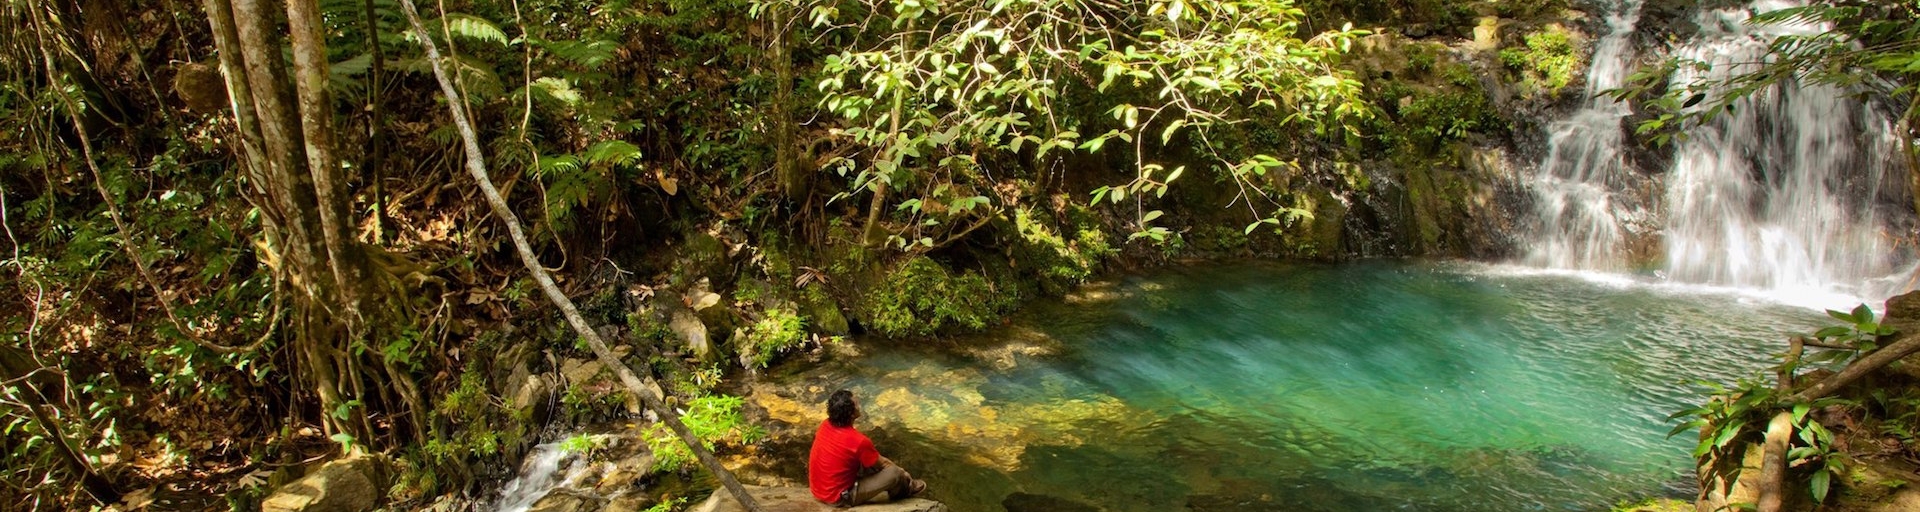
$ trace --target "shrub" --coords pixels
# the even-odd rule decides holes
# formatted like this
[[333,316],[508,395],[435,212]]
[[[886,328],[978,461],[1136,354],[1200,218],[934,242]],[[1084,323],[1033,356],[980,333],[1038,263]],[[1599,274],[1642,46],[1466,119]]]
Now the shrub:
[[925,256],[917,256],[899,265],[860,300],[860,308],[866,316],[866,323],[872,330],[886,336],[927,335],[954,326],[977,330],[1010,309],[1017,301],[1018,293],[998,287],[977,272],[965,271],[957,275],[939,263]]
[[1560,90],[1572,83],[1581,65],[1581,60],[1567,32],[1555,26],[1548,29],[1526,35],[1524,47],[1504,49],[1500,53],[1501,60],[1508,68],[1521,74],[1525,82],[1546,90],[1551,94],[1558,94]]
[[764,368],[776,357],[804,344],[807,339],[806,318],[790,308],[767,309],[764,315],[747,329],[737,345],[746,366]]
[[[741,411],[743,400],[738,397],[723,395],[711,395],[694,398],[688,403],[680,419],[710,451],[718,444],[743,445],[756,442],[765,436],[764,430],[746,422]],[[670,430],[662,423],[652,423],[643,430],[642,437],[654,456],[654,469],[658,471],[679,471],[695,461],[692,451]]]

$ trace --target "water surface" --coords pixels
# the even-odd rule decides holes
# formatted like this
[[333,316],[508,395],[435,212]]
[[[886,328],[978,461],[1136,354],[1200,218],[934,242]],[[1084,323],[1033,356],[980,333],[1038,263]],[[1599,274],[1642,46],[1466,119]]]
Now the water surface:
[[793,436],[808,436],[824,395],[839,387],[855,389],[867,411],[862,423],[888,455],[934,483],[935,496],[958,511],[1071,510],[1078,504],[1116,511],[1247,510],[1352,511],[1398,510],[1455,511],[1605,510],[1622,499],[1687,495],[1690,435],[1668,439],[1666,416],[1696,398],[1687,380],[1727,381],[1764,367],[1785,336],[1824,324],[1817,312],[1722,294],[1596,282],[1572,276],[1532,275],[1473,265],[1383,262],[1345,265],[1243,264],[1173,271],[1096,286],[1080,299],[1037,305],[1011,325],[971,339],[864,347],[865,355],[779,378],[786,390],[760,395],[815,416],[794,418]]

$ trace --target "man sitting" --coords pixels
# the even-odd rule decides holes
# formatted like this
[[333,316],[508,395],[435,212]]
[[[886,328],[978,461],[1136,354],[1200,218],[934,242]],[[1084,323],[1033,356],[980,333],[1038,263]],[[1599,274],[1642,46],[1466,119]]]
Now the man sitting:
[[809,488],[817,500],[840,507],[848,507],[878,501],[884,494],[892,502],[924,492],[925,482],[915,480],[902,468],[878,453],[871,440],[853,427],[853,421],[862,415],[851,391],[842,389],[832,394],[827,403],[828,419],[819,425],[810,451],[809,474]]

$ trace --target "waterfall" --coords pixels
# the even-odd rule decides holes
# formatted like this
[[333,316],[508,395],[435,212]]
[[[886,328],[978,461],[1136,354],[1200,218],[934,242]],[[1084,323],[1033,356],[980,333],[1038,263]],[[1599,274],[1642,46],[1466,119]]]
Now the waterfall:
[[503,488],[493,510],[499,512],[525,512],[555,489],[566,486],[580,479],[588,465],[580,461],[580,457],[562,448],[559,443],[538,444],[528,456],[520,474]]
[[[1595,49],[1585,108],[1552,124],[1548,155],[1539,167],[1533,187],[1540,223],[1526,262],[1534,267],[1611,272],[1629,270],[1636,258],[1653,263],[1656,276],[1671,282],[1752,289],[1783,298],[1822,296],[1882,299],[1907,287],[1905,261],[1890,241],[1889,220],[1912,215],[1899,209],[1877,210],[1883,192],[1882,183],[1901,172],[1889,150],[1896,143],[1889,116],[1837,86],[1786,82],[1758,91],[1703,125],[1689,128],[1673,145],[1671,167],[1638,173],[1625,158],[1629,148],[1622,123],[1629,108],[1596,93],[1621,85],[1634,57],[1630,44],[1639,3],[1629,0],[1609,20],[1610,31]],[[1668,85],[1677,90],[1702,79],[1723,79],[1754,70],[1767,58],[1768,42],[1782,35],[1816,33],[1829,27],[1808,24],[1748,25],[1750,15],[1797,4],[1764,0],[1746,8],[1704,10],[1697,15],[1698,34],[1672,48],[1672,56],[1707,66],[1680,65]],[[1657,235],[1660,253],[1634,254],[1633,238]]]
[[1632,201],[1623,201],[1615,195],[1626,188],[1633,173],[1625,159],[1627,145],[1621,122],[1631,113],[1630,107],[1600,93],[1624,84],[1635,56],[1631,42],[1641,7],[1640,0],[1626,0],[1617,11],[1607,15],[1608,31],[1596,45],[1585,88],[1585,107],[1549,125],[1549,154],[1539,166],[1533,189],[1542,229],[1531,242],[1528,262],[1539,267],[1612,271],[1624,270],[1627,260],[1623,248],[1629,224],[1640,216]]

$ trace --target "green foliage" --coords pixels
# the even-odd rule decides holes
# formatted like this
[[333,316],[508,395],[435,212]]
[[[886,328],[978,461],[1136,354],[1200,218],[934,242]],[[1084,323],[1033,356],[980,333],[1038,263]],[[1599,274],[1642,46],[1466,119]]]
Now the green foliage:
[[1519,73],[1526,84],[1541,89],[1552,95],[1556,95],[1573,82],[1583,63],[1566,30],[1556,26],[1550,26],[1545,29],[1524,36],[1524,47],[1503,49],[1499,56],[1509,70]]
[[688,500],[683,497],[677,497],[672,499],[662,501],[646,509],[641,512],[672,512],[680,509]]
[[806,318],[789,307],[767,309],[760,318],[747,328],[742,338],[737,342],[743,357],[743,363],[752,367],[765,368],[778,356],[801,346],[807,342]]
[[[1920,53],[1913,50],[1920,42],[1920,13],[1911,2],[1820,2],[1757,13],[1747,23],[1760,25],[1801,24],[1825,25],[1826,30],[1782,35],[1771,40],[1767,56],[1752,63],[1750,70],[1720,78],[1704,72],[1686,83],[1668,84],[1676,70],[1709,70],[1710,63],[1674,58],[1635,72],[1623,87],[1607,93],[1617,99],[1642,99],[1644,109],[1652,114],[1637,127],[1637,133],[1650,136],[1657,143],[1668,143],[1675,137],[1683,137],[1686,129],[1733,110],[1742,101],[1778,85],[1796,82],[1827,85],[1858,90],[1875,90],[1894,97],[1912,97],[1920,85]],[[1901,117],[1910,122],[1920,115],[1920,103],[1910,103]],[[1920,151],[1907,137],[1907,150]]]
[[1416,95],[1411,102],[1399,109],[1399,115],[1404,130],[1411,136],[1410,141],[1416,146],[1432,151],[1448,141],[1463,140],[1469,133],[1501,131],[1506,128],[1506,122],[1492,108],[1483,92],[1476,90],[1450,91],[1434,94]]
[[[1833,406],[1858,407],[1858,402],[1849,399],[1830,397],[1804,402],[1793,400],[1764,377],[1740,379],[1732,387],[1710,382],[1700,382],[1709,396],[1704,404],[1674,413],[1669,420],[1684,420],[1670,432],[1670,436],[1697,429],[1702,435],[1692,454],[1704,464],[1710,461],[1740,461],[1740,452],[1749,448],[1744,443],[1762,435],[1773,417],[1782,412],[1791,412],[1795,435],[1791,440],[1787,456],[1790,467],[1799,468],[1814,499],[1823,503],[1829,492],[1834,475],[1846,475],[1844,455],[1835,444],[1834,434],[1811,416],[1810,412]],[[1841,359],[1851,362],[1870,350],[1874,339],[1892,332],[1875,322],[1875,316],[1867,306],[1862,305],[1849,312],[1829,311],[1830,316],[1850,324],[1821,329],[1815,336],[1822,339],[1850,339],[1854,344],[1840,351]],[[1808,357],[1783,362],[1770,370],[1781,375],[1792,375],[1804,364],[1830,358]]]
[[[744,400],[738,397],[722,395],[711,395],[694,398],[688,402],[680,419],[709,450],[719,445],[741,446],[757,442],[766,435],[763,429],[746,422],[740,410]],[[647,426],[642,432],[642,436],[655,458],[654,469],[660,471],[678,471],[696,462],[693,454],[671,430],[658,422]]]
[[[1041,277],[1042,288],[1049,293],[1063,293],[1067,287],[1085,282],[1101,267],[1106,259],[1117,253],[1102,230],[1091,227],[1076,228],[1072,240],[1056,234],[1049,218],[1037,216],[1037,212],[1029,207],[1015,210],[1014,226],[1021,239],[1016,243],[1022,264],[1037,268]],[[1070,208],[1077,212],[1086,212],[1085,207],[1071,204]],[[1090,215],[1076,215],[1091,223]],[[1070,226],[1063,226],[1059,229],[1075,229]]]
[[565,439],[559,444],[559,448],[562,452],[580,454],[590,454],[596,450],[600,449],[603,445],[602,439],[598,437],[586,434],[576,434]]
[[[825,166],[851,178],[851,186],[835,198],[851,197],[863,191],[949,184],[988,189],[995,181],[986,163],[1005,154],[1038,161],[1058,152],[1098,152],[1109,145],[1126,145],[1136,172],[1132,181],[1098,188],[1092,194],[1095,203],[1160,198],[1185,169],[1154,162],[1145,156],[1145,148],[1169,146],[1180,135],[1197,142],[1228,178],[1250,183],[1269,168],[1249,155],[1229,155],[1212,146],[1207,134],[1247,118],[1268,117],[1292,128],[1323,135],[1348,130],[1371,113],[1360,100],[1360,83],[1333,64],[1363,32],[1346,27],[1300,39],[1306,14],[1286,0],[1161,0],[1113,3],[1022,0],[995,3],[931,2],[869,2],[764,2],[755,10],[768,13],[772,6],[808,13],[814,25],[832,32],[849,32],[855,47],[826,58],[819,88],[824,94],[821,106],[849,122],[844,132],[862,153],[833,159]],[[1170,230],[1152,225],[1154,215],[1141,208],[1130,239],[1167,240]],[[1068,109],[1067,97],[1089,102]],[[920,236],[907,242],[937,240],[940,236]]]
[[865,316],[865,324],[875,332],[887,336],[929,335],[947,328],[982,329],[991,321],[1007,311],[1016,303],[1017,295],[997,286],[979,273],[966,271],[956,274],[943,265],[925,256],[916,256],[898,265],[864,295],[857,306]]

